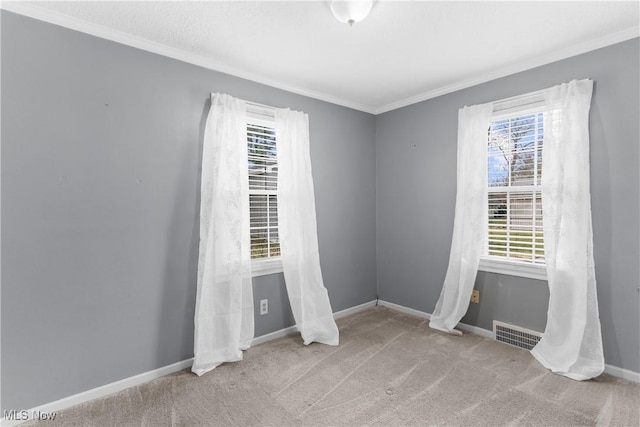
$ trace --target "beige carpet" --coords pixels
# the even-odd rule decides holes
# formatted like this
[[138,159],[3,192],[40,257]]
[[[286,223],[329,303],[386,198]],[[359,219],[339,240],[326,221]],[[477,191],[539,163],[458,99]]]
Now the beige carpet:
[[471,334],[455,337],[430,330],[424,320],[380,307],[375,307],[338,321],[342,343],[337,347],[313,344],[305,348],[296,334],[257,346],[246,352],[244,361],[221,366],[199,378],[186,370],[99,400],[80,405],[58,413],[55,421],[42,422],[37,425],[102,426],[342,426],[459,425],[472,426],[531,425],[584,426],[593,425],[640,426],[640,386],[605,375],[591,381],[578,382],[550,373],[538,364],[526,351]]

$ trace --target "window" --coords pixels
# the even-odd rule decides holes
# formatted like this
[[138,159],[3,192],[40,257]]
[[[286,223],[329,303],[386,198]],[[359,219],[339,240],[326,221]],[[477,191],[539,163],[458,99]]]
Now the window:
[[518,112],[494,118],[489,127],[487,148],[488,200],[485,247],[480,269],[494,272],[542,279],[546,279],[542,222],[542,198],[541,185],[544,120],[543,111]]
[[255,114],[249,114],[247,126],[249,194],[251,252],[253,275],[263,275],[282,271],[280,259],[280,246],[278,234],[277,169],[277,147],[275,130],[273,122],[265,119],[255,118]]

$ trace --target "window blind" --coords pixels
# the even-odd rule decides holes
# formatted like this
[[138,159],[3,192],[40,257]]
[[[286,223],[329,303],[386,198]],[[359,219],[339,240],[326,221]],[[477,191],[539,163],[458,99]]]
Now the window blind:
[[542,166],[542,152],[544,125],[544,116],[542,112],[505,116],[491,122],[488,133],[488,204],[487,233],[485,253],[487,256],[535,264],[544,264],[544,239],[542,227],[542,196],[541,188]]
[[277,148],[275,130],[272,126],[251,119],[247,125],[248,161],[248,167],[250,202],[250,223],[251,255],[252,259],[275,257],[280,255],[280,249],[278,233],[277,192]]

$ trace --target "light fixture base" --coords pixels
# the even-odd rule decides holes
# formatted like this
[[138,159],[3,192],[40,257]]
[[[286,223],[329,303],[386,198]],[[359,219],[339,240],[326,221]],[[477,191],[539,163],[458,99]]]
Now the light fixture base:
[[374,0],[330,0],[329,5],[331,12],[338,21],[348,24],[352,26],[366,18],[370,13],[374,3]]

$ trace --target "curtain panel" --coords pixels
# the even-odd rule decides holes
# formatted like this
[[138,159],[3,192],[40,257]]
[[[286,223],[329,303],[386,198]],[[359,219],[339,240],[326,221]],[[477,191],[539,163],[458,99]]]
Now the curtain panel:
[[[546,266],[550,297],[545,331],[540,341],[530,352],[543,365],[554,372],[576,380],[586,380],[600,375],[605,369],[596,289],[590,197],[589,154],[589,113],[593,87],[593,81],[587,79],[576,80],[544,90],[546,115],[544,125],[542,187],[543,226]],[[459,113],[458,144],[458,175],[454,229],[449,264],[442,290],[429,324],[432,328],[451,333],[467,311],[484,243],[487,211],[487,130],[492,114],[492,103],[461,109]]]
[[544,93],[547,106],[544,128],[542,184],[543,229],[545,242],[545,255],[550,296],[546,328],[540,341],[531,351],[535,358],[546,367],[554,372],[576,380],[586,380],[600,375],[604,369],[604,359],[597,298],[593,248],[590,189],[589,136],[588,122],[593,86],[593,81],[587,79],[573,81],[547,89]]
[[483,245],[487,210],[487,134],[493,110],[492,103],[460,108],[458,118],[457,187],[453,235],[448,266],[444,283],[429,324],[431,328],[451,333],[467,311],[476,277]]
[[339,332],[334,320],[328,294],[323,281],[320,266],[317,231],[314,189],[312,175],[310,154],[308,117],[305,113],[278,108],[275,113],[278,165],[278,202],[279,232],[283,269],[289,301],[297,327],[301,334],[305,345],[315,342],[338,346],[339,340]]
[[[247,103],[228,95],[212,94],[211,106],[205,127],[201,184],[200,237],[196,303],[193,372],[200,376],[223,363],[242,360],[242,351],[250,347],[254,334],[254,314],[251,271],[247,130]],[[309,149],[308,115],[286,109],[274,109],[278,163],[278,210],[281,257],[288,296],[297,327],[301,334],[305,345],[315,342],[338,346],[339,334],[321,272],[318,247],[314,192]]]
[[195,319],[194,360],[192,371],[198,375],[204,374],[222,363],[242,360],[242,350],[249,348],[254,335],[253,299],[252,291],[249,225],[249,205],[247,159],[246,102],[227,95],[211,94],[211,105],[206,124],[204,137],[201,187],[200,236]]

